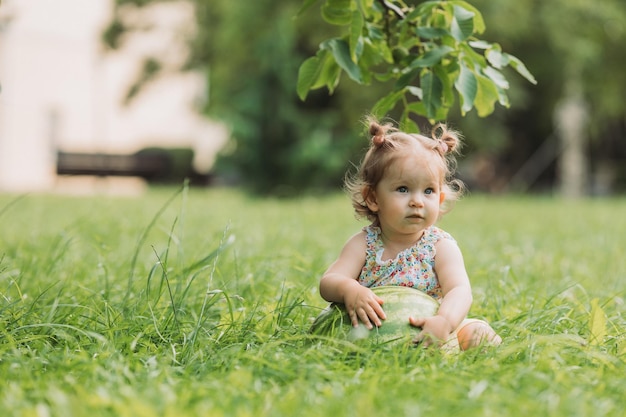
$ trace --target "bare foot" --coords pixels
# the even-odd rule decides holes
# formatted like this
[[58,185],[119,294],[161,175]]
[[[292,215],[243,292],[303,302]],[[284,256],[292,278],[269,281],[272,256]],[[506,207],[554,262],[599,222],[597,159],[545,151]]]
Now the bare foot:
[[462,350],[465,350],[482,345],[497,346],[502,342],[501,338],[486,322],[477,321],[476,322],[472,322],[464,326],[459,330],[457,335],[460,346]]

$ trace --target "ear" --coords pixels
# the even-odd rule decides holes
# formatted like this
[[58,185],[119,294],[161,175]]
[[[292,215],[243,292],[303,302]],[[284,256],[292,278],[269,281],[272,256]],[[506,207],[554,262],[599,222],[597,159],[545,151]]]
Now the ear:
[[440,205],[443,204],[443,203],[445,199],[445,192],[441,191],[443,192],[440,192],[440,202],[439,200]]
[[375,213],[378,212],[378,206],[376,197],[375,192],[372,188],[368,187],[364,187],[362,191],[362,195],[365,203],[370,210]]

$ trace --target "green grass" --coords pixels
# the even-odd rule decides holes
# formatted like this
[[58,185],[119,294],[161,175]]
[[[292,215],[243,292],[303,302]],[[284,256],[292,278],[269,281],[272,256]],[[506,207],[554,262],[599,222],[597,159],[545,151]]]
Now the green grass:
[[256,199],[231,190],[185,190],[161,189],[138,198],[33,196],[0,196],[0,415],[23,416],[423,416],[490,416],[519,415],[562,416],[623,416],[626,408],[624,391],[626,352],[624,301],[626,230],[626,198],[571,202],[539,197],[466,197],[440,223],[459,240],[472,281],[475,301],[470,315],[488,319],[504,338],[503,346],[453,355],[418,348],[370,349],[314,339],[306,333],[312,320],[326,304],[317,294],[317,281],[348,237],[365,224],[355,221],[346,197],[340,195],[292,200]]

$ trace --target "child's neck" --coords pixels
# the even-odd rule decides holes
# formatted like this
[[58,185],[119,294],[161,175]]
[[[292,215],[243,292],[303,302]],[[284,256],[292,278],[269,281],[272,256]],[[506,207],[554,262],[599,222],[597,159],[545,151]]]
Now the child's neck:
[[386,233],[381,230],[381,238],[384,250],[383,255],[383,260],[392,259],[396,257],[399,253],[416,244],[421,239],[424,234],[425,229],[419,232],[420,233],[403,235],[403,234]]

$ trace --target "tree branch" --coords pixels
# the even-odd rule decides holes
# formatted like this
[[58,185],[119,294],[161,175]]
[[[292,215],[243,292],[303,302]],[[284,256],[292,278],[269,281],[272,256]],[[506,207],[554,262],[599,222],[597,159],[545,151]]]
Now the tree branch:
[[405,18],[405,15],[401,8],[386,0],[379,0],[379,1],[383,7],[384,8],[388,11],[389,11],[395,14],[398,18],[403,19]]

